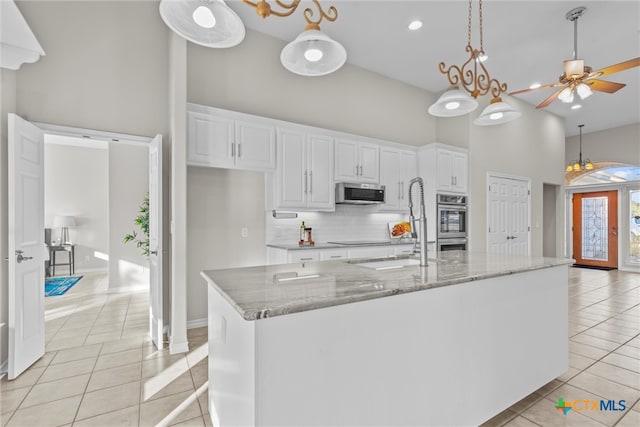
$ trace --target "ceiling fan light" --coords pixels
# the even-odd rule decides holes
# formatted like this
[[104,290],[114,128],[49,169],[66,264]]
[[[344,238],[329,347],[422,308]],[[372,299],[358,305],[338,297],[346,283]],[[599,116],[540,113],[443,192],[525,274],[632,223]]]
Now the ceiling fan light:
[[584,83],[581,83],[576,86],[575,90],[581,99],[583,100],[592,95],[593,93],[589,85],[588,85]]
[[474,121],[474,124],[480,126],[487,126],[501,124],[509,122],[518,118],[521,116],[521,112],[499,98],[494,98],[492,101]]
[[435,103],[428,108],[428,113],[436,117],[454,117],[463,115],[469,113],[477,108],[478,102],[465,92],[461,90],[456,86],[452,86],[447,91],[443,93]]
[[564,69],[566,77],[570,79],[582,76],[584,73],[584,60],[578,59],[572,60],[564,60]]
[[570,86],[565,88],[558,94],[558,99],[559,99],[564,103],[569,103],[573,102],[574,98],[573,91],[571,87]]
[[288,70],[296,74],[307,76],[321,76],[334,72],[344,65],[346,61],[347,55],[345,48],[339,43],[321,31],[312,29],[303,31],[296,39],[285,46],[281,53],[281,63]]
[[161,17],[167,26],[177,34],[189,41],[202,46],[214,48],[227,48],[235,46],[242,42],[245,36],[245,27],[238,15],[221,0],[161,0],[159,7]]

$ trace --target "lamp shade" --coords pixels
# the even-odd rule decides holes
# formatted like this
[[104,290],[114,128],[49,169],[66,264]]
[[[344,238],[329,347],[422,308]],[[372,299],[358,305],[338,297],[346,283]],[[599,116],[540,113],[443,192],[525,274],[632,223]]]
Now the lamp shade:
[[463,115],[473,111],[478,107],[478,102],[466,93],[455,86],[452,86],[451,88],[441,95],[439,99],[432,105],[428,109],[429,114],[438,117],[454,117]]
[[235,46],[242,42],[245,36],[245,27],[238,15],[221,0],[161,0],[159,9],[162,19],[169,28],[182,37],[198,45],[215,48],[227,48]]
[[61,215],[56,215],[54,218],[54,227],[75,227],[76,223],[75,222],[75,217],[71,216]]
[[345,48],[339,43],[331,38],[320,30],[310,29],[302,32],[296,39],[285,46],[281,53],[281,63],[288,70],[296,74],[307,76],[320,76],[332,73],[342,67],[346,61],[347,55]]
[[478,117],[474,120],[474,124],[480,126],[488,126],[501,124],[509,122],[518,118],[521,116],[521,112],[517,110],[509,104],[498,99],[498,100],[489,104]]
[[12,70],[18,70],[23,63],[32,63],[37,61],[40,57],[45,55],[45,53],[13,0],[0,0],[0,67]]

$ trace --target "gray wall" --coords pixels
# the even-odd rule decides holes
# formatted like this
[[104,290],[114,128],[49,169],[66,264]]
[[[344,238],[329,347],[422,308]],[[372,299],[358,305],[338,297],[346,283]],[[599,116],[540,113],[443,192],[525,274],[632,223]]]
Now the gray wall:
[[141,250],[132,242],[124,245],[123,240],[125,235],[135,230],[140,237],[144,237],[142,232],[133,222],[143,201],[149,190],[148,174],[149,152],[148,147],[142,146],[112,143],[108,149],[109,161],[109,285],[110,290],[119,288],[149,286],[149,266],[148,259],[141,254]]
[[[593,162],[617,162],[640,166],[640,124],[635,124],[609,129],[604,131],[592,132],[588,132],[588,122],[583,129],[582,142],[582,147],[583,159],[589,158]],[[579,156],[579,136],[566,138],[565,153],[565,165],[570,161],[577,160]]]
[[[107,271],[108,265],[107,261],[94,255],[96,251],[105,254],[109,254],[109,181],[107,144],[99,144],[99,147],[92,148],[87,146],[67,145],[48,143],[45,136],[44,158],[45,162],[45,227],[52,229],[52,240],[54,241],[60,237],[60,227],[53,227],[55,215],[71,215],[75,217],[76,226],[69,229],[70,240],[76,244],[75,253],[75,269],[77,273],[99,270]],[[67,268],[61,268],[58,274],[66,274]]]

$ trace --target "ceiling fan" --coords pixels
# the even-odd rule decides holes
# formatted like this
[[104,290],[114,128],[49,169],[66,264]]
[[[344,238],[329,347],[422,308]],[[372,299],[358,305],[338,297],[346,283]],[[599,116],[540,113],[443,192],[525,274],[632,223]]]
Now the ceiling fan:
[[584,65],[584,60],[577,58],[577,29],[578,19],[586,12],[586,7],[576,7],[565,14],[566,19],[574,23],[574,59],[564,61],[564,72],[559,78],[558,82],[527,89],[517,91],[509,93],[509,95],[515,95],[541,89],[560,87],[554,93],[539,104],[536,108],[543,108],[547,106],[557,99],[567,103],[573,102],[575,92],[580,98],[584,99],[591,95],[593,90],[608,93],[614,93],[627,85],[598,79],[601,77],[623,71],[631,68],[640,66],[640,57],[628,60],[617,64],[611,65],[595,71],[590,67]]

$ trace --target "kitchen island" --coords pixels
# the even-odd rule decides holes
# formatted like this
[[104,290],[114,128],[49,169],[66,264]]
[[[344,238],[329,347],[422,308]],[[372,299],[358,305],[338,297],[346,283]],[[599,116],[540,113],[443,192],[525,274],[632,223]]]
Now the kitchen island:
[[401,257],[373,260],[329,261],[202,271],[208,283],[209,323],[209,409],[214,426],[243,425],[478,425],[566,371],[568,364],[568,259],[524,257],[453,251],[440,253],[426,269],[415,265],[415,258]]

